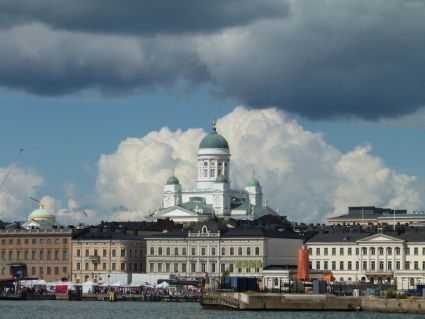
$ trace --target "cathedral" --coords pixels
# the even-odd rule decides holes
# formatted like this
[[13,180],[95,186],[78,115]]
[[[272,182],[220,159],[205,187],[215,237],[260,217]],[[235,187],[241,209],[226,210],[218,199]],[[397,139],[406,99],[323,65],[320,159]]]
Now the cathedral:
[[148,219],[153,220],[169,218],[177,222],[198,222],[207,220],[213,217],[240,219],[254,219],[270,214],[280,216],[277,212],[263,203],[263,197],[262,188],[258,180],[253,175],[244,189],[232,189],[229,178],[230,166],[230,149],[227,141],[222,135],[218,134],[213,121],[212,131],[201,140],[197,155],[197,172],[196,189],[184,189],[174,174],[169,178],[164,186],[162,208],[156,212],[150,215]]

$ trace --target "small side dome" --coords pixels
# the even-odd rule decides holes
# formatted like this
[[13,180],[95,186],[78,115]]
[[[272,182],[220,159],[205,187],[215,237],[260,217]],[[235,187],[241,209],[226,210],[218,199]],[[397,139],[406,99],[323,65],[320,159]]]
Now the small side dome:
[[257,187],[261,186],[258,180],[254,177],[252,177],[250,181],[249,181],[247,185],[248,187],[253,186],[259,186]]
[[226,176],[222,175],[218,176],[215,182],[216,183],[229,183],[229,182]]
[[178,185],[180,184],[178,178],[173,175],[174,176],[169,177],[166,184],[169,185]]

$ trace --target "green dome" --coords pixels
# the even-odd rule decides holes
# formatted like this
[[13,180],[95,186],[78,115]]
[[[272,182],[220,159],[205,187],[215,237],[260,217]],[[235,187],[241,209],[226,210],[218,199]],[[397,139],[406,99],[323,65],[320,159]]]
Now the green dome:
[[222,175],[218,176],[215,182],[216,183],[229,183],[229,182],[226,176]]
[[229,149],[229,146],[227,141],[223,136],[219,134],[215,131],[213,131],[203,138],[199,146],[199,148],[214,148]]
[[250,186],[261,186],[258,180],[254,177],[252,177],[252,179],[248,182],[247,186],[249,187]]
[[179,181],[178,178],[173,175],[174,176],[169,177],[167,181],[167,185],[179,185]]

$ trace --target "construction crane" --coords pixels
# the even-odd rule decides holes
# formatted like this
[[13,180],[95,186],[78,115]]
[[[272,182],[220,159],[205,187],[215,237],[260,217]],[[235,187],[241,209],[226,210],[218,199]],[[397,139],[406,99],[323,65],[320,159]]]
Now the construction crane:
[[14,161],[10,167],[9,168],[0,185],[0,191],[1,191],[7,180],[10,175],[15,168],[18,161],[23,151],[23,149],[20,149]]

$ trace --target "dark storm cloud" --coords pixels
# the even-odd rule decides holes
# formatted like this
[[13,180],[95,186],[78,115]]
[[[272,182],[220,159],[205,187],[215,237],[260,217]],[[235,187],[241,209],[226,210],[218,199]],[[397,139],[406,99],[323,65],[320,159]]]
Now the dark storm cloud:
[[311,118],[354,117],[373,119],[395,117],[414,112],[425,104],[425,1],[384,1],[298,0],[288,1],[232,1],[134,1],[118,2],[106,1],[0,1],[0,86],[19,88],[31,93],[48,95],[67,94],[86,89],[98,89],[107,94],[124,94],[163,87],[172,87],[179,83],[195,86],[201,83],[213,83],[218,89],[217,95],[234,97],[254,107],[274,106]]
[[0,23],[5,26],[12,26],[17,24],[37,22],[46,24],[56,29],[96,32],[129,33],[133,34],[160,33],[208,32],[227,27],[243,25],[259,19],[284,16],[288,10],[288,6],[285,0],[276,1],[272,0],[217,0],[211,1],[189,0],[125,0],[121,1],[111,0],[39,0],[35,1],[19,0],[1,0],[0,5]]

